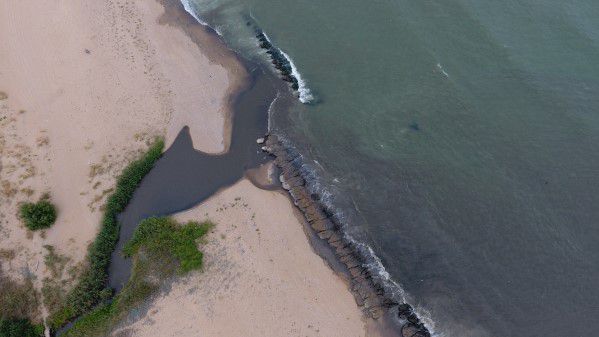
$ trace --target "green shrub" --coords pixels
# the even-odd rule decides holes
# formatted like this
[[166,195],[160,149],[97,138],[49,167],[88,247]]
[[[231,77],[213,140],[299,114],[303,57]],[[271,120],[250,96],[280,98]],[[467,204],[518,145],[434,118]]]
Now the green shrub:
[[0,337],[39,337],[44,335],[44,331],[43,326],[39,325],[34,325],[27,319],[0,319]]
[[110,262],[111,254],[115,249],[118,239],[120,227],[116,216],[123,211],[129,202],[135,190],[145,175],[147,175],[161,155],[164,147],[163,139],[157,139],[143,156],[126,167],[117,180],[115,191],[107,199],[105,210],[102,218],[100,231],[88,252],[87,260],[89,265],[77,284],[69,294],[66,301],[67,305],[61,310],[50,316],[50,324],[53,329],[58,329],[70,320],[87,312],[100,302],[110,297],[112,292],[106,286],[108,276],[107,272]]
[[182,226],[178,225],[173,219],[167,217],[155,218],[146,219],[140,223],[132,238],[124,247],[123,252],[126,256],[131,256],[138,252],[139,248],[143,245],[148,253],[161,255],[170,254],[179,262],[179,273],[185,273],[200,268],[202,264],[202,252],[197,250],[196,240],[206,234],[211,227],[211,223],[205,223],[201,225],[196,222],[189,222]]
[[24,222],[25,226],[31,230],[37,230],[47,228],[54,224],[57,218],[57,214],[55,206],[48,200],[43,199],[35,203],[25,203],[20,206],[20,217]]
[[202,267],[202,253],[197,248],[197,239],[206,234],[213,225],[207,222],[202,224],[192,222],[182,225],[167,217],[150,218],[141,222],[134,233],[133,237],[126,245],[123,251],[127,256],[132,257],[133,263],[131,276],[121,291],[112,302],[98,306],[88,314],[80,318],[69,330],[64,333],[63,337],[87,336],[85,337],[107,336],[111,328],[126,316],[129,311],[139,305],[146,299],[157,291],[164,280],[178,273],[182,274]]

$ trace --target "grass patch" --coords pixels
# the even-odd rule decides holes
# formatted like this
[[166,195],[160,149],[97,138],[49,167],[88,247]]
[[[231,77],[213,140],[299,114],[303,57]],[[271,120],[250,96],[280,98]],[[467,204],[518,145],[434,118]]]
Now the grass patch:
[[78,283],[67,296],[67,305],[50,317],[49,321],[52,328],[57,330],[70,320],[87,312],[99,303],[111,297],[113,292],[106,286],[108,276],[107,271],[110,261],[111,253],[115,250],[120,228],[116,216],[123,211],[129,202],[135,190],[145,175],[149,173],[155,163],[161,156],[164,145],[163,139],[157,139],[142,157],[128,165],[123,171],[117,180],[115,191],[107,199],[99,233],[88,252],[87,261],[89,265],[82,275]]
[[40,337],[44,335],[44,329],[41,324],[37,325],[33,325],[28,319],[0,319],[0,337]]
[[199,225],[194,222],[190,222],[180,227],[172,218],[150,218],[143,221],[136,230],[132,238],[125,246],[123,250],[124,255],[130,257],[137,253],[142,245],[145,247],[148,253],[161,256],[169,254],[179,261],[179,273],[185,273],[191,270],[200,268],[202,263],[202,252],[198,251],[196,245],[196,240],[206,234],[210,228],[210,224]]
[[20,206],[19,213],[21,218],[28,229],[33,230],[45,229],[51,226],[55,223],[57,216],[57,212],[55,207],[47,198],[43,198],[36,203],[25,203]]
[[44,304],[49,313],[52,314],[57,312],[63,308],[66,298],[66,283],[59,280],[48,278],[43,278],[41,292],[44,302]]
[[124,247],[124,254],[133,258],[132,274],[122,291],[116,296],[112,302],[99,306],[89,314],[84,316],[73,325],[63,336],[67,337],[82,336],[90,337],[107,335],[112,327],[125,317],[130,310],[138,306],[146,299],[157,291],[164,280],[178,274],[180,275],[202,267],[202,252],[197,249],[197,240],[206,234],[213,225],[207,222],[200,224],[196,222],[189,222],[183,225],[179,224],[170,218],[162,217],[160,218],[150,218],[142,221],[136,230],[130,242]]
[[44,257],[44,262],[46,266],[51,273],[53,279],[58,279],[62,278],[63,272],[69,260],[68,256],[62,255],[57,253],[54,246],[50,245],[45,245],[43,246],[47,251],[47,253]]
[[23,282],[18,282],[4,276],[0,275],[0,319],[7,319],[36,318],[38,311],[38,300],[32,281],[28,278]]
[[37,337],[43,335],[43,326],[39,325],[33,325],[29,318],[36,318],[38,313],[38,300],[31,280],[27,279],[21,283],[12,280],[7,277],[0,275],[0,337]]
[[[41,292],[44,304],[50,315],[61,310],[64,305],[66,298],[66,289],[68,282],[68,280],[63,279],[65,269],[70,259],[67,256],[57,253],[54,247],[50,245],[44,245],[43,247],[47,250],[47,254],[44,257],[44,261],[46,266],[50,272],[51,276],[43,279]],[[75,278],[71,275],[71,281]]]

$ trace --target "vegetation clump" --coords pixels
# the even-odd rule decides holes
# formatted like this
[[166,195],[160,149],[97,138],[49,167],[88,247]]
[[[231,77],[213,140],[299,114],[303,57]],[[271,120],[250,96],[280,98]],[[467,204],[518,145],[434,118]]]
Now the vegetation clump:
[[66,267],[70,260],[70,258],[57,252],[54,246],[48,245],[42,246],[47,250],[47,254],[44,257],[44,262],[47,268],[50,273],[50,277],[45,277],[42,281],[42,285],[41,292],[45,307],[49,313],[54,313],[61,309],[65,302],[67,284],[71,281],[75,279],[77,267],[73,266],[67,270],[70,277],[68,280],[64,278]]
[[124,255],[130,257],[139,251],[140,247],[144,247],[147,253],[150,254],[163,257],[169,255],[175,258],[179,265],[178,273],[185,273],[201,267],[202,263],[202,252],[197,249],[196,240],[205,235],[211,227],[210,223],[205,223],[201,225],[195,222],[190,222],[182,226],[178,225],[173,219],[161,217],[163,218],[150,218],[143,221],[136,230],[132,238],[126,245],[123,250]]
[[34,325],[27,319],[0,319],[0,337],[40,337],[44,335],[43,326],[39,325]]
[[35,325],[31,323],[30,319],[36,316],[38,312],[38,300],[31,280],[27,279],[21,283],[14,281],[7,277],[0,275],[0,337],[36,337],[43,336],[43,327],[41,324]]
[[117,180],[115,190],[107,199],[99,233],[89,249],[87,258],[88,266],[82,275],[78,283],[68,294],[65,307],[51,315],[49,322],[53,329],[57,329],[63,326],[68,321],[89,311],[96,305],[112,296],[112,291],[105,286],[108,276],[107,272],[110,262],[111,254],[115,249],[118,239],[120,227],[116,216],[123,211],[129,202],[135,190],[145,175],[147,175],[161,155],[164,147],[163,139],[157,139],[142,157],[128,165],[123,171]]
[[21,219],[23,220],[26,227],[31,230],[36,230],[48,228],[55,223],[57,216],[57,212],[55,207],[46,197],[35,203],[25,203],[21,205],[19,210]]
[[202,252],[197,249],[197,240],[206,234],[213,225],[207,222],[205,223],[189,222],[183,225],[179,224],[171,218],[162,217],[160,218],[150,218],[142,221],[134,233],[133,237],[125,246],[122,253],[133,258],[132,275],[120,293],[109,303],[98,306],[94,310],[77,321],[63,336],[86,336],[90,337],[108,335],[111,327],[124,318],[130,310],[136,307],[157,291],[164,280],[177,274],[183,274],[202,267]]

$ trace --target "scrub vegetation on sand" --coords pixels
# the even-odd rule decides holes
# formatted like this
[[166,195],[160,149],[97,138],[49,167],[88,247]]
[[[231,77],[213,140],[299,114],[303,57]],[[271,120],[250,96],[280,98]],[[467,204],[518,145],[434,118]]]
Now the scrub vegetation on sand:
[[67,296],[64,307],[51,314],[48,322],[53,330],[58,329],[70,320],[86,313],[98,304],[112,296],[112,290],[106,287],[108,275],[107,269],[110,263],[111,255],[117,244],[120,228],[116,216],[123,211],[129,202],[135,190],[145,175],[149,173],[155,163],[160,157],[164,147],[163,139],[157,139],[142,157],[131,163],[125,168],[117,180],[115,191],[108,197],[99,233],[88,252],[87,259],[88,267],[83,273],[78,283]]
[[36,230],[49,228],[51,226],[55,223],[57,216],[56,208],[49,200],[49,196],[45,195],[42,199],[35,203],[28,202],[21,205],[19,211],[21,219],[23,220],[26,227],[31,230]]
[[142,221],[134,233],[133,237],[126,245],[123,250],[124,255],[133,258],[133,263],[131,276],[123,289],[110,303],[102,304],[76,322],[63,336],[104,336],[109,334],[111,328],[126,316],[129,311],[139,305],[146,299],[157,291],[164,280],[177,274],[181,275],[193,270],[201,268],[203,255],[197,248],[198,239],[205,235],[213,226],[209,221],[204,223],[190,222],[181,225],[169,217],[151,218]]
[[8,320],[0,319],[0,337],[39,337],[44,335],[43,330],[43,326],[39,325],[32,325],[28,319],[18,319]]
[[36,318],[38,313],[38,299],[31,280],[28,278],[21,282],[14,281],[7,277],[0,275],[0,337],[34,337],[43,335],[43,326],[40,324],[34,325],[29,318]]

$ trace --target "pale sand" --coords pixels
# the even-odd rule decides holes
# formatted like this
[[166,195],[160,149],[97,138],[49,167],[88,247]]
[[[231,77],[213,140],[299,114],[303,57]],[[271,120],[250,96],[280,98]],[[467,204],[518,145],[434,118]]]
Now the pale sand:
[[[206,152],[219,153],[225,151],[229,140],[228,109],[230,94],[243,85],[246,74],[231,56],[198,26],[186,26],[187,32],[197,34],[193,41],[179,28],[169,24],[182,17],[163,17],[161,5],[153,1],[66,1],[5,0],[0,3],[0,92],[7,92],[8,98],[0,101],[0,206],[1,222],[0,249],[16,251],[17,257],[2,261],[3,271],[18,279],[26,268],[37,277],[37,287],[45,274],[42,245],[49,244],[71,259],[68,265],[74,265],[83,260],[87,246],[97,233],[105,191],[114,186],[114,177],[154,135],[165,135],[169,145],[183,125],[190,125],[195,148]],[[367,336],[366,323],[343,279],[334,273],[312,249],[288,199],[281,193],[261,190],[243,180],[190,211],[178,215],[179,220],[211,218],[217,225],[205,246],[205,270],[173,283],[171,291],[150,305],[148,315],[129,327],[139,336]],[[49,191],[59,210],[59,218],[52,228],[29,238],[16,216],[17,203],[27,200],[36,200],[43,191]],[[197,42],[210,46],[205,57],[197,46]],[[226,68],[209,60],[221,61]],[[35,192],[29,197],[26,188]]]
[[[168,18],[162,17],[163,6],[155,1],[108,0],[100,1],[70,1],[2,0],[0,4],[0,90],[9,97],[0,101],[0,250],[16,252],[16,257],[0,260],[4,273],[18,279],[28,272],[37,276],[36,286],[40,286],[41,279],[49,274],[44,267],[44,245],[54,245],[59,254],[66,255],[70,260],[65,270],[83,261],[87,248],[99,229],[100,209],[119,172],[154,136],[163,135],[169,145],[183,125],[190,125],[194,133],[194,146],[202,151],[216,153],[224,151],[226,146],[223,136],[228,113],[227,106],[230,83],[239,86],[237,79],[246,76],[231,56],[222,58],[228,65],[227,69],[209,59],[183,30],[168,24]],[[17,204],[29,200],[34,201],[47,190],[59,211],[57,222],[51,229],[31,235],[21,224],[17,216]],[[195,29],[207,42],[212,38],[201,29]]]
[[297,212],[282,192],[260,190],[244,179],[192,209],[174,216],[180,221],[211,219],[216,225],[214,231],[208,235],[206,243],[199,245],[204,254],[204,270],[174,282],[168,292],[151,303],[146,314],[131,325],[117,331],[114,336],[179,336],[184,337],[225,336],[230,337],[253,336],[320,336],[339,337],[368,336],[365,321],[345,283],[312,249],[303,230],[304,226],[297,216]]

